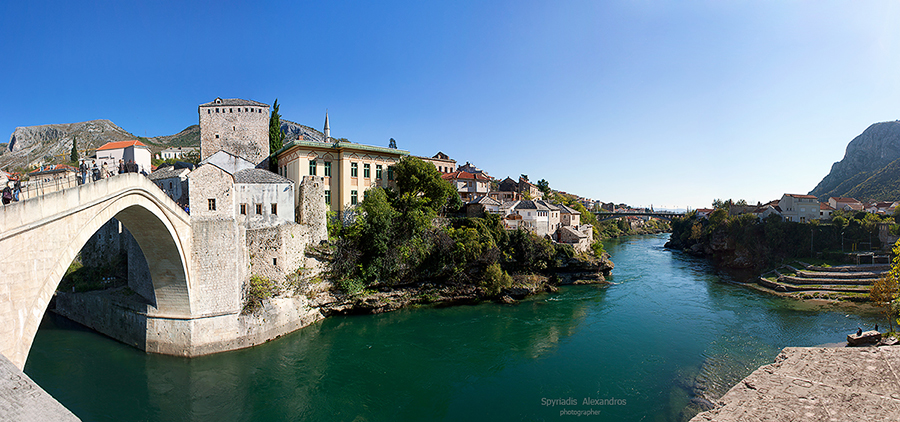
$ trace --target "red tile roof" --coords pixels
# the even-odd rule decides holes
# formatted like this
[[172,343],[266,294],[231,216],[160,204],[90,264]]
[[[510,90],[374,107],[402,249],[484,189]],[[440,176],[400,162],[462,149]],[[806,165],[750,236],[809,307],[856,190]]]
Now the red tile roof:
[[820,201],[820,210],[834,210],[833,206],[832,208],[828,203],[821,203]]
[[853,198],[837,197],[832,197],[829,199],[833,199],[835,202],[840,203],[855,203],[859,202],[859,201]]
[[457,172],[441,174],[441,178],[448,180],[466,179],[475,180],[481,180],[485,181],[490,180],[482,174],[478,173],[470,173],[463,171],[455,171]]
[[812,199],[816,199],[817,197],[810,195],[790,194],[785,194],[785,196],[793,197],[797,198]]
[[98,151],[103,150],[116,149],[120,149],[125,148],[131,146],[140,146],[147,147],[146,145],[137,140],[131,140],[129,141],[123,141],[109,142],[103,145],[97,149]]

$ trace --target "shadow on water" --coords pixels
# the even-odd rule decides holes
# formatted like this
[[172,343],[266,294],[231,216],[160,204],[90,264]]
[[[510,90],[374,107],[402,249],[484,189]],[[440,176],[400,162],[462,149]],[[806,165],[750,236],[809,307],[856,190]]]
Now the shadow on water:
[[[89,331],[44,325],[39,332],[25,371],[84,420],[334,420],[367,421],[441,420],[558,420],[568,418],[567,411],[597,411],[591,421],[683,421],[760,365],[770,363],[784,346],[808,346],[832,342],[851,326],[869,324],[871,316],[832,309],[823,310],[742,287],[701,260],[664,249],[665,236],[646,236],[614,240],[606,245],[616,265],[609,287],[585,286],[563,287],[558,294],[536,296],[515,305],[485,304],[444,308],[413,308],[380,315],[333,317],[259,347],[192,359],[148,355]],[[584,400],[608,400],[596,405]]]

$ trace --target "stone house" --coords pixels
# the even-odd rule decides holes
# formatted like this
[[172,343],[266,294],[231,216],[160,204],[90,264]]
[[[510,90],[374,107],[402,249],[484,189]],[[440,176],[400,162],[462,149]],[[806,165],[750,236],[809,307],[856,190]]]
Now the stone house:
[[581,214],[580,212],[565,205],[559,205],[560,213],[560,224],[563,226],[576,226],[580,225],[580,220]]
[[505,227],[510,230],[521,229],[529,230],[540,236],[552,236],[560,226],[560,211],[557,206],[544,201],[521,200],[504,203],[500,206],[500,214],[507,217],[513,214],[520,216],[522,219],[514,218],[504,218]]
[[854,198],[836,197],[830,197],[828,202],[829,206],[830,206],[836,210],[849,211],[863,211],[864,207],[862,203]]
[[[409,151],[344,142],[338,142],[331,138],[328,117],[326,114],[324,141],[298,139],[288,142],[277,152],[278,174],[297,183],[305,176],[324,177],[324,196],[322,200],[328,208],[334,211],[343,211],[361,201],[365,190],[375,187],[394,187],[394,167],[403,156],[409,156]],[[296,202],[300,200],[298,195]]]
[[465,164],[460,166],[454,171],[464,171],[468,173],[480,174],[490,179],[491,177],[484,171],[468,162]]
[[174,201],[183,207],[188,205],[189,201],[187,176],[192,170],[188,168],[179,168],[177,169],[172,166],[168,166],[157,169],[147,177],[153,182]]
[[780,200],[778,205],[781,210],[782,215],[785,220],[804,223],[820,219],[820,208],[818,200],[815,196],[810,195],[792,194],[784,194]]
[[583,225],[579,226],[563,226],[558,229],[556,233],[556,240],[560,243],[572,245],[577,252],[588,252],[593,244],[593,227],[590,225]]
[[819,219],[822,220],[829,220],[831,219],[834,208],[829,205],[831,204],[825,203],[819,203],[819,210],[820,214]]
[[451,159],[450,157],[442,152],[439,152],[430,158],[426,157],[417,156],[415,157],[427,162],[432,163],[436,167],[438,171],[444,174],[448,173],[452,173],[457,171],[457,167],[456,160]]
[[488,194],[490,183],[490,179],[481,174],[458,171],[452,173],[442,174],[441,178],[450,182],[456,189],[460,195],[461,199],[465,202],[471,201],[477,198]]
[[151,155],[150,148],[146,145],[137,140],[123,141],[109,142],[99,147],[96,152],[97,165],[100,166],[105,162],[110,170],[117,169],[120,159],[125,162],[134,161],[139,167],[139,172],[142,171],[149,173],[151,170]]
[[272,227],[295,221],[295,197],[293,181],[266,170],[254,168],[240,170],[234,173],[234,186],[238,211],[238,223],[249,229],[257,229],[267,227]]
[[486,213],[496,214],[500,214],[500,210],[501,202],[488,196],[480,196],[466,204],[466,213],[468,217],[478,217],[482,216]]

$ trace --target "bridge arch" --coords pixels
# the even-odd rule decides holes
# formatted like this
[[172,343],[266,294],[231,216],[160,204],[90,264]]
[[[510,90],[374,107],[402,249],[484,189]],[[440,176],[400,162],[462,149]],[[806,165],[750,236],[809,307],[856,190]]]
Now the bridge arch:
[[0,352],[22,369],[46,308],[62,277],[83,246],[100,227],[112,218],[118,219],[132,234],[144,253],[150,272],[155,298],[155,309],[147,309],[157,315],[179,318],[191,315],[190,281],[191,243],[190,217],[151,182],[139,174],[126,174],[4,206],[0,211],[0,322]]

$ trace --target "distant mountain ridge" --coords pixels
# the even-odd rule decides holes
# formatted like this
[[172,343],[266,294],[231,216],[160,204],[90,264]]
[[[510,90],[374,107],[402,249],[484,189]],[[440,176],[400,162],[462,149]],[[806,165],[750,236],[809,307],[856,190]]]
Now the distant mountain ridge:
[[833,164],[831,171],[809,194],[817,197],[822,201],[826,201],[830,197],[853,197],[862,201],[885,201],[900,200],[900,121],[873,123],[864,132],[853,139],[848,145],[843,159]]
[[[131,140],[137,139],[149,146],[154,153],[169,147],[200,146],[200,129],[198,124],[189,126],[177,134],[147,138],[134,135],[106,119],[100,119],[85,122],[17,127],[6,144],[0,144],[0,170],[16,170],[47,163],[67,163],[71,152],[73,138],[77,140],[77,148],[81,157],[85,158],[99,147],[108,142]],[[322,142],[324,137],[323,133],[308,126],[282,119],[282,129],[285,133],[285,144],[302,136],[305,140]]]

